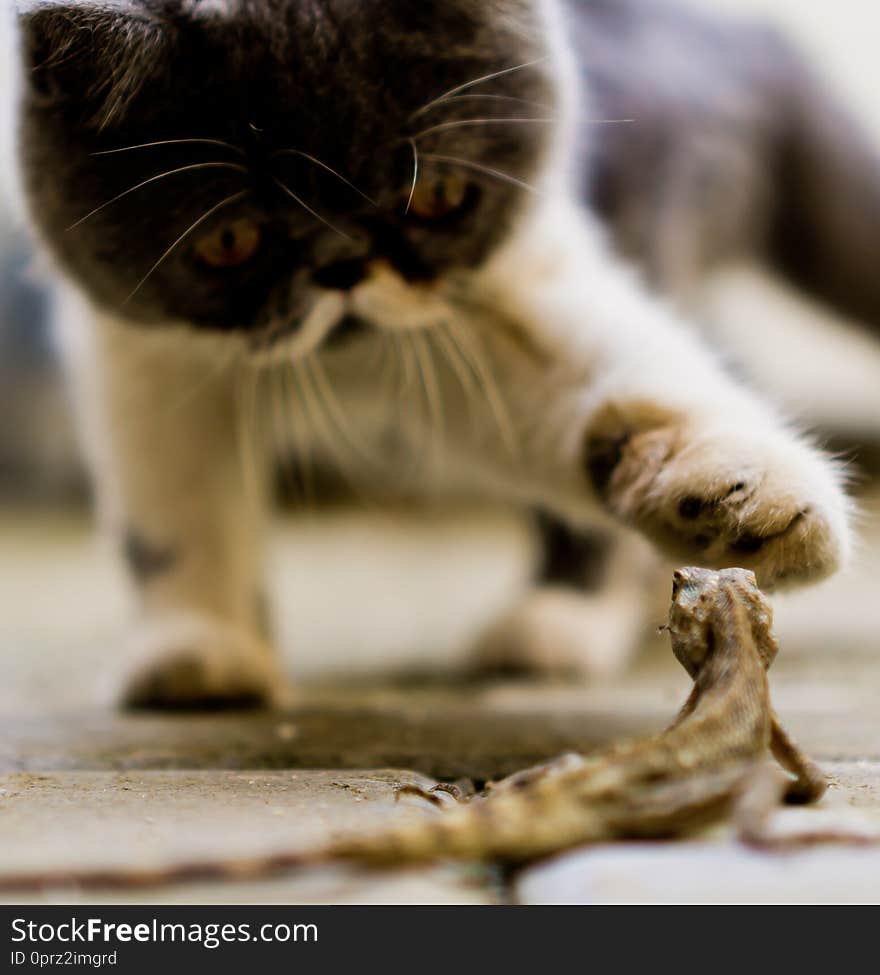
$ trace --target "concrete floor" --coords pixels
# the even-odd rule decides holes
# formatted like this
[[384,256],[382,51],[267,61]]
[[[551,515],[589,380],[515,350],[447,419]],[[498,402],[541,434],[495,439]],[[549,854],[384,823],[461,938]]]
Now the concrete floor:
[[[407,512],[362,515],[342,512],[280,525],[276,537],[276,613],[302,691],[299,704],[286,713],[177,716],[122,715],[110,705],[114,652],[127,601],[112,560],[81,518],[33,513],[7,517],[0,526],[0,591],[2,599],[0,686],[0,870],[174,862],[181,858],[267,851],[282,846],[308,847],[343,829],[365,828],[405,811],[394,800],[398,784],[461,777],[488,779],[573,748],[587,749],[627,735],[658,730],[673,715],[689,683],[668,652],[652,646],[626,676],[599,686],[523,683],[470,684],[454,679],[470,635],[516,594],[528,571],[529,535],[504,513],[438,512],[429,523]],[[160,902],[490,903],[505,900],[539,903],[803,901],[880,901],[880,849],[827,848],[777,856],[745,851],[724,828],[684,843],[623,845],[579,851],[530,869],[504,884],[492,870],[450,866],[375,874],[339,869],[315,870],[263,883],[193,886],[97,899]],[[824,805],[880,824],[880,499],[879,491],[863,499],[867,538],[855,570],[822,588],[776,605],[783,650],[772,675],[775,703],[789,729],[832,776],[833,788]],[[94,895],[68,889],[44,891],[36,901],[95,901]],[[432,680],[394,680],[429,665],[437,672]],[[347,613],[328,613],[329,601],[346,604]]]

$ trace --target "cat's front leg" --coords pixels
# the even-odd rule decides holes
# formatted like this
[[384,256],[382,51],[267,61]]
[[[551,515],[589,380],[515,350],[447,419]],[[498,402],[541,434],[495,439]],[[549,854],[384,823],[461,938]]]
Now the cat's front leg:
[[239,421],[229,348],[213,348],[182,332],[140,329],[99,315],[75,322],[76,340],[68,343],[101,514],[117,545],[135,589],[139,611],[130,640],[121,695],[128,706],[174,708],[264,703],[276,698],[285,685],[264,632],[260,594],[257,487],[248,488],[237,429]]
[[563,214],[542,234],[539,226],[512,264],[502,268],[509,287],[495,291],[511,320],[519,323],[546,361],[527,363],[527,352],[516,354],[514,342],[498,343],[501,374],[521,427],[535,428],[535,411],[541,412],[542,437],[528,439],[527,476],[548,507],[577,520],[596,504],[625,525],[637,529],[677,560],[712,566],[738,565],[754,569],[762,586],[813,582],[835,571],[845,559],[850,545],[848,504],[836,465],[778,420],[772,408],[726,373],[693,331],[631,278],[584,228],[572,226],[567,244],[559,230],[566,222]]

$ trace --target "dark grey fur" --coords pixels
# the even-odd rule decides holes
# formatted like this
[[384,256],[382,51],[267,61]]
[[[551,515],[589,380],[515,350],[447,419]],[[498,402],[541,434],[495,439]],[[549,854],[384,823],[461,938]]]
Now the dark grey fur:
[[156,544],[147,540],[141,533],[131,528],[126,531],[123,540],[123,557],[134,581],[141,585],[145,585],[172,569],[178,563],[179,555],[175,548]]
[[[505,28],[493,14],[496,5],[460,0],[222,0],[130,0],[76,5],[39,4],[23,17],[29,75],[22,130],[25,175],[35,222],[62,264],[102,303],[138,320],[175,319],[214,329],[278,329],[279,323],[294,326],[308,308],[311,283],[338,280],[338,265],[383,256],[409,279],[430,279],[452,267],[476,264],[504,236],[523,190],[497,179],[474,179],[467,210],[430,227],[403,213],[412,181],[414,155],[408,137],[432,125],[459,118],[523,115],[520,102],[449,102],[413,119],[412,113],[457,84],[543,55],[542,38],[525,2],[504,3],[519,23]],[[170,243],[213,205],[243,189],[249,197],[217,214],[204,230],[236,216],[249,215],[262,225],[264,242],[259,258],[234,271],[210,272],[195,262],[191,240],[175,250],[127,302],[126,298]],[[419,148],[486,164],[528,181],[538,164],[546,125],[483,125],[439,131]],[[537,66],[496,79],[492,92],[537,103],[553,102],[544,69]],[[189,164],[220,160],[246,165],[247,174],[213,168],[170,176],[132,193],[70,230],[72,224],[122,191],[154,175]],[[98,156],[93,153],[152,141],[196,138],[225,140],[244,154],[212,145],[183,144]],[[307,153],[338,172],[376,202],[376,207],[305,157],[272,155],[290,148]],[[311,208],[353,240],[334,232],[283,192],[272,179],[281,178]],[[424,162],[423,175],[437,170]]]

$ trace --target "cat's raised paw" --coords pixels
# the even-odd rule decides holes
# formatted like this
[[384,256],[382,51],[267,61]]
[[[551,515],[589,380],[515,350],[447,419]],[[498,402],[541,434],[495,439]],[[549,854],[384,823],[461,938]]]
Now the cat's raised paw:
[[126,708],[165,710],[207,710],[264,707],[286,703],[288,696],[287,684],[268,647],[260,641],[221,622],[197,615],[180,615],[152,623],[137,632],[134,636],[130,667],[123,681],[122,702]]
[[622,435],[588,438],[586,463],[595,487],[609,509],[623,521],[640,530],[673,557],[711,567],[740,566],[754,570],[761,586],[791,585],[816,580],[833,573],[845,561],[849,548],[848,503],[833,465],[818,452],[781,430],[747,432],[722,426],[702,430],[679,423]]

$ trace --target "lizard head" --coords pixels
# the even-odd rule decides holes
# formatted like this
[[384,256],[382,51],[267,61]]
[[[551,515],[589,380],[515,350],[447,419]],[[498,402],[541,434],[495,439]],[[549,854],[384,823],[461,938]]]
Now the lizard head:
[[744,607],[751,635],[766,666],[770,665],[777,652],[777,646],[772,633],[772,611],[766,599],[758,588],[754,573],[746,569],[734,568],[715,571],[696,567],[686,567],[674,572],[672,598],[667,627],[670,633],[675,656],[692,677],[696,676],[713,644],[712,626],[719,612],[734,612],[733,604],[738,603]]

